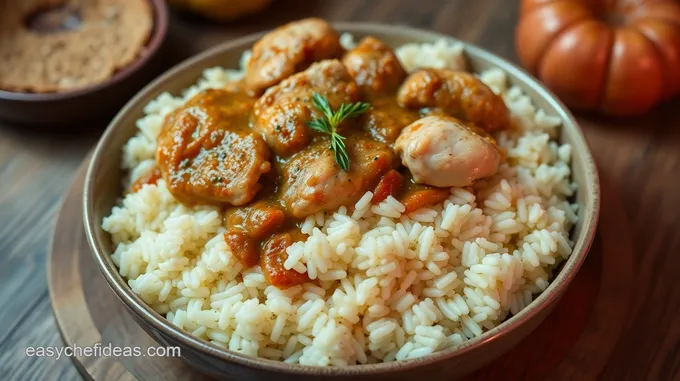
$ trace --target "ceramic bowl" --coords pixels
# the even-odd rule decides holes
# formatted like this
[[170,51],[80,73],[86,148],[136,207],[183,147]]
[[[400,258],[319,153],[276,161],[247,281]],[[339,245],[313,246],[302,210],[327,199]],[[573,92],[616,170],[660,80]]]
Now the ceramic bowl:
[[[469,62],[475,71],[497,67],[507,72],[510,82],[519,87],[541,108],[548,113],[563,118],[560,141],[570,143],[573,149],[573,179],[578,185],[579,222],[573,230],[574,250],[547,289],[526,308],[496,327],[458,347],[413,360],[360,366],[319,368],[295,365],[246,356],[217,347],[175,327],[162,316],[154,311],[132,292],[111,261],[112,245],[109,235],[101,229],[102,219],[109,214],[121,192],[121,146],[136,133],[135,121],[143,115],[143,106],[163,92],[177,93],[196,82],[204,69],[215,66],[237,67],[242,52],[250,47],[262,34],[229,41],[180,64],[150,84],[125,106],[109,126],[97,146],[88,170],[84,193],[84,215],[86,232],[95,259],[107,282],[143,328],[161,344],[181,347],[183,359],[204,372],[231,380],[258,379],[293,380],[324,380],[331,378],[340,380],[415,379],[451,379],[471,372],[490,362],[520,342],[548,315],[574,278],[585,258],[595,235],[599,206],[599,182],[594,162],[581,130],[573,116],[559,100],[534,79],[512,64],[480,48],[465,43],[465,51]],[[410,42],[433,42],[441,38],[454,39],[440,34],[405,27],[368,24],[336,23],[337,30],[354,34],[357,39],[370,34],[394,46]]]
[[26,125],[55,126],[71,125],[114,116],[117,111],[140,89],[157,74],[161,63],[157,54],[160,50],[167,35],[169,17],[165,0],[148,0],[153,12],[154,22],[153,30],[144,50],[136,60],[116,73],[108,79],[95,85],[69,91],[50,93],[36,93],[14,92],[0,90],[0,120]]

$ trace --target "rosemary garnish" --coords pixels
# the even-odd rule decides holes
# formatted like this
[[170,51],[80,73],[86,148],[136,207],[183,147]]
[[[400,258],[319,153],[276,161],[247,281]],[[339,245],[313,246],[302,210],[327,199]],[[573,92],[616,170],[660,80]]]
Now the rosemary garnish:
[[331,141],[330,149],[334,151],[336,162],[344,171],[348,171],[350,165],[350,161],[344,140],[347,139],[340,135],[337,131],[338,126],[346,119],[358,116],[367,111],[371,104],[359,102],[348,104],[342,104],[337,111],[333,111],[328,102],[327,98],[315,92],[312,98],[312,103],[318,110],[322,112],[323,117],[317,118],[307,124],[316,131],[330,135]]

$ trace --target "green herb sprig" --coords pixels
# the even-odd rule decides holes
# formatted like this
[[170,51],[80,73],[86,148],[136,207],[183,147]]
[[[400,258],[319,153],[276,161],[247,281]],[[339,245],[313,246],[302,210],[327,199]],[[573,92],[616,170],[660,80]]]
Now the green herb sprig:
[[348,171],[350,165],[350,161],[345,143],[346,138],[340,135],[337,131],[338,126],[347,118],[357,117],[367,111],[370,106],[368,103],[359,102],[348,104],[342,104],[337,111],[333,111],[328,102],[327,98],[315,92],[312,97],[312,103],[323,115],[323,117],[317,118],[307,123],[310,127],[316,131],[330,135],[331,139],[331,144],[330,149],[334,151],[336,162],[344,171]]

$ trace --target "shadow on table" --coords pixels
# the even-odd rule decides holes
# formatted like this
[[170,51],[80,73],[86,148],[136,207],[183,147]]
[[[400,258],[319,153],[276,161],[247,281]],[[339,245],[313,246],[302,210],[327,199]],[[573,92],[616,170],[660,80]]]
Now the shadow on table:
[[602,115],[592,112],[573,111],[580,121],[590,126],[597,126],[598,128],[618,130],[637,130],[655,132],[664,131],[672,129],[677,130],[677,126],[680,125],[680,115],[677,110],[680,110],[680,95],[662,103],[643,115],[619,117],[611,117]]

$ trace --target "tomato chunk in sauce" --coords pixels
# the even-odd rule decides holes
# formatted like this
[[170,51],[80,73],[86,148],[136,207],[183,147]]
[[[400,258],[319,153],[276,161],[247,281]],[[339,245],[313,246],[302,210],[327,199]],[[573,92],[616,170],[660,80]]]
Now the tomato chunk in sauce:
[[139,191],[143,186],[148,184],[151,185],[156,184],[159,179],[162,178],[162,174],[159,168],[156,166],[146,173],[135,180],[135,182],[131,186],[129,191],[133,193]]
[[230,248],[234,256],[247,268],[251,267],[257,264],[260,256],[258,242],[254,239],[248,236],[246,232],[238,228],[229,228],[224,234],[224,238],[226,243]]
[[410,213],[418,210],[424,207],[442,202],[448,198],[450,194],[449,188],[427,188],[425,189],[415,190],[406,194],[401,201],[406,208],[405,213]]
[[285,289],[293,286],[311,281],[306,273],[299,273],[292,269],[285,269],[284,264],[288,256],[285,250],[294,242],[290,233],[283,233],[271,237],[264,245],[261,257],[261,267],[264,274],[270,284],[281,289]]
[[373,198],[371,200],[373,204],[377,204],[381,202],[391,195],[391,196],[396,197],[397,193],[402,185],[403,177],[398,171],[394,170],[390,170],[382,177],[380,181],[376,187]]

